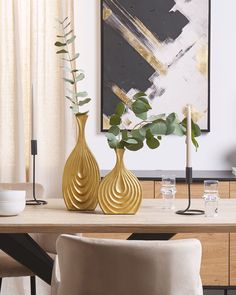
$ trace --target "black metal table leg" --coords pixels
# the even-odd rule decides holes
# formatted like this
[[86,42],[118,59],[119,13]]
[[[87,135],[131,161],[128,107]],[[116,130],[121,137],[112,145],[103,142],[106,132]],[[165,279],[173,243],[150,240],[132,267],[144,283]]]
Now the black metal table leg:
[[175,234],[176,233],[134,233],[130,235],[127,240],[168,240],[172,238]]
[[32,239],[29,235],[24,233],[22,234],[4,234],[0,233],[0,249],[1,249],[16,260],[27,267],[34,272],[35,276],[36,275],[46,282],[46,283],[51,284],[51,280],[53,267],[53,259]]

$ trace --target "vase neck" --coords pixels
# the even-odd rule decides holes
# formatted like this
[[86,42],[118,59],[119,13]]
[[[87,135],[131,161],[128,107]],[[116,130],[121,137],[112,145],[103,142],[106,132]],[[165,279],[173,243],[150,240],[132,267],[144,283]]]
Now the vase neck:
[[123,166],[124,168],[124,160],[123,162],[124,154],[125,150],[123,149],[118,149],[114,150],[116,151],[116,166]]
[[76,118],[78,129],[78,141],[85,141],[85,128],[86,122],[88,118],[88,115],[86,114],[78,115],[78,114],[75,116]]

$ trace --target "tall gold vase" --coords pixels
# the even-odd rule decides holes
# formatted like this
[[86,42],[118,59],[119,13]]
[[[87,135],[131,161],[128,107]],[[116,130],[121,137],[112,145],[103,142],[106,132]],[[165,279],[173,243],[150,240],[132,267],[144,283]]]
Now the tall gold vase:
[[98,201],[98,189],[100,181],[100,174],[98,165],[95,159],[87,145],[85,137],[85,126],[88,116],[87,114],[76,114],[76,119],[78,127],[78,138],[77,143],[74,149],[67,160],[64,169],[62,185],[63,195],[66,206],[68,210],[82,210],[86,211],[93,210],[96,208]]
[[103,179],[100,184],[98,194],[99,204],[101,208],[105,214],[135,214],[139,208],[141,203],[142,197],[142,188],[140,183],[136,176],[126,169],[123,160],[124,153],[124,149],[116,149],[116,164],[112,171],[107,175]]

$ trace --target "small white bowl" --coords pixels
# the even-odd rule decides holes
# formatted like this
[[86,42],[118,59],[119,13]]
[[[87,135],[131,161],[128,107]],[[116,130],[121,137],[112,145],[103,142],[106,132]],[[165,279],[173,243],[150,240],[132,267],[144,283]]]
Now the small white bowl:
[[0,191],[0,216],[12,216],[17,215],[23,211],[25,207],[26,199],[26,191],[12,190],[4,190]]

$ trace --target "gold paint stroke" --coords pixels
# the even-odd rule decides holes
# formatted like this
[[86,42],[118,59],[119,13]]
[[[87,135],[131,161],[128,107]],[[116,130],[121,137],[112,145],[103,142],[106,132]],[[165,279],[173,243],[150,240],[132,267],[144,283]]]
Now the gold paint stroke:
[[103,114],[103,124],[102,125],[105,130],[110,128],[111,127],[109,123],[109,117],[107,115]]
[[[126,41],[145,59],[148,64],[153,67],[155,71],[162,75],[167,75],[168,67],[159,60],[155,55],[152,48],[160,47],[161,43],[155,36],[139,19],[135,18],[120,5],[119,5],[117,1],[109,0],[120,12],[127,21],[125,22],[118,18],[112,11],[108,6],[104,6],[103,15],[105,15],[105,20],[106,22],[113,13],[113,19],[111,26],[113,27],[121,33]],[[139,37],[136,36],[128,26],[126,22],[130,25],[131,23],[134,29],[132,30],[137,32]]]
[[160,40],[156,37],[155,36],[141,21],[138,18],[134,18],[134,22],[138,28],[139,28],[143,35],[158,47],[162,47],[162,44]]
[[119,87],[118,85],[114,84],[112,87],[112,91],[123,103],[129,107],[131,106],[132,102],[132,101],[127,95],[124,90]]
[[113,0],[110,0],[120,11],[133,25],[137,31],[141,32],[144,37],[148,40],[150,41],[158,47],[161,47],[162,45],[161,41],[143,24],[137,17],[133,17],[128,11],[117,2]]
[[165,75],[167,74],[167,66],[165,65],[160,61],[157,58],[138,38],[128,29],[124,26],[121,29],[122,33],[124,37],[131,46],[148,62],[154,69],[160,73],[160,74]]
[[207,76],[208,74],[208,49],[207,45],[203,45],[198,51],[196,55],[197,67],[198,70],[202,75]]
[[103,8],[103,20],[106,21],[112,14],[112,10],[108,8]]

